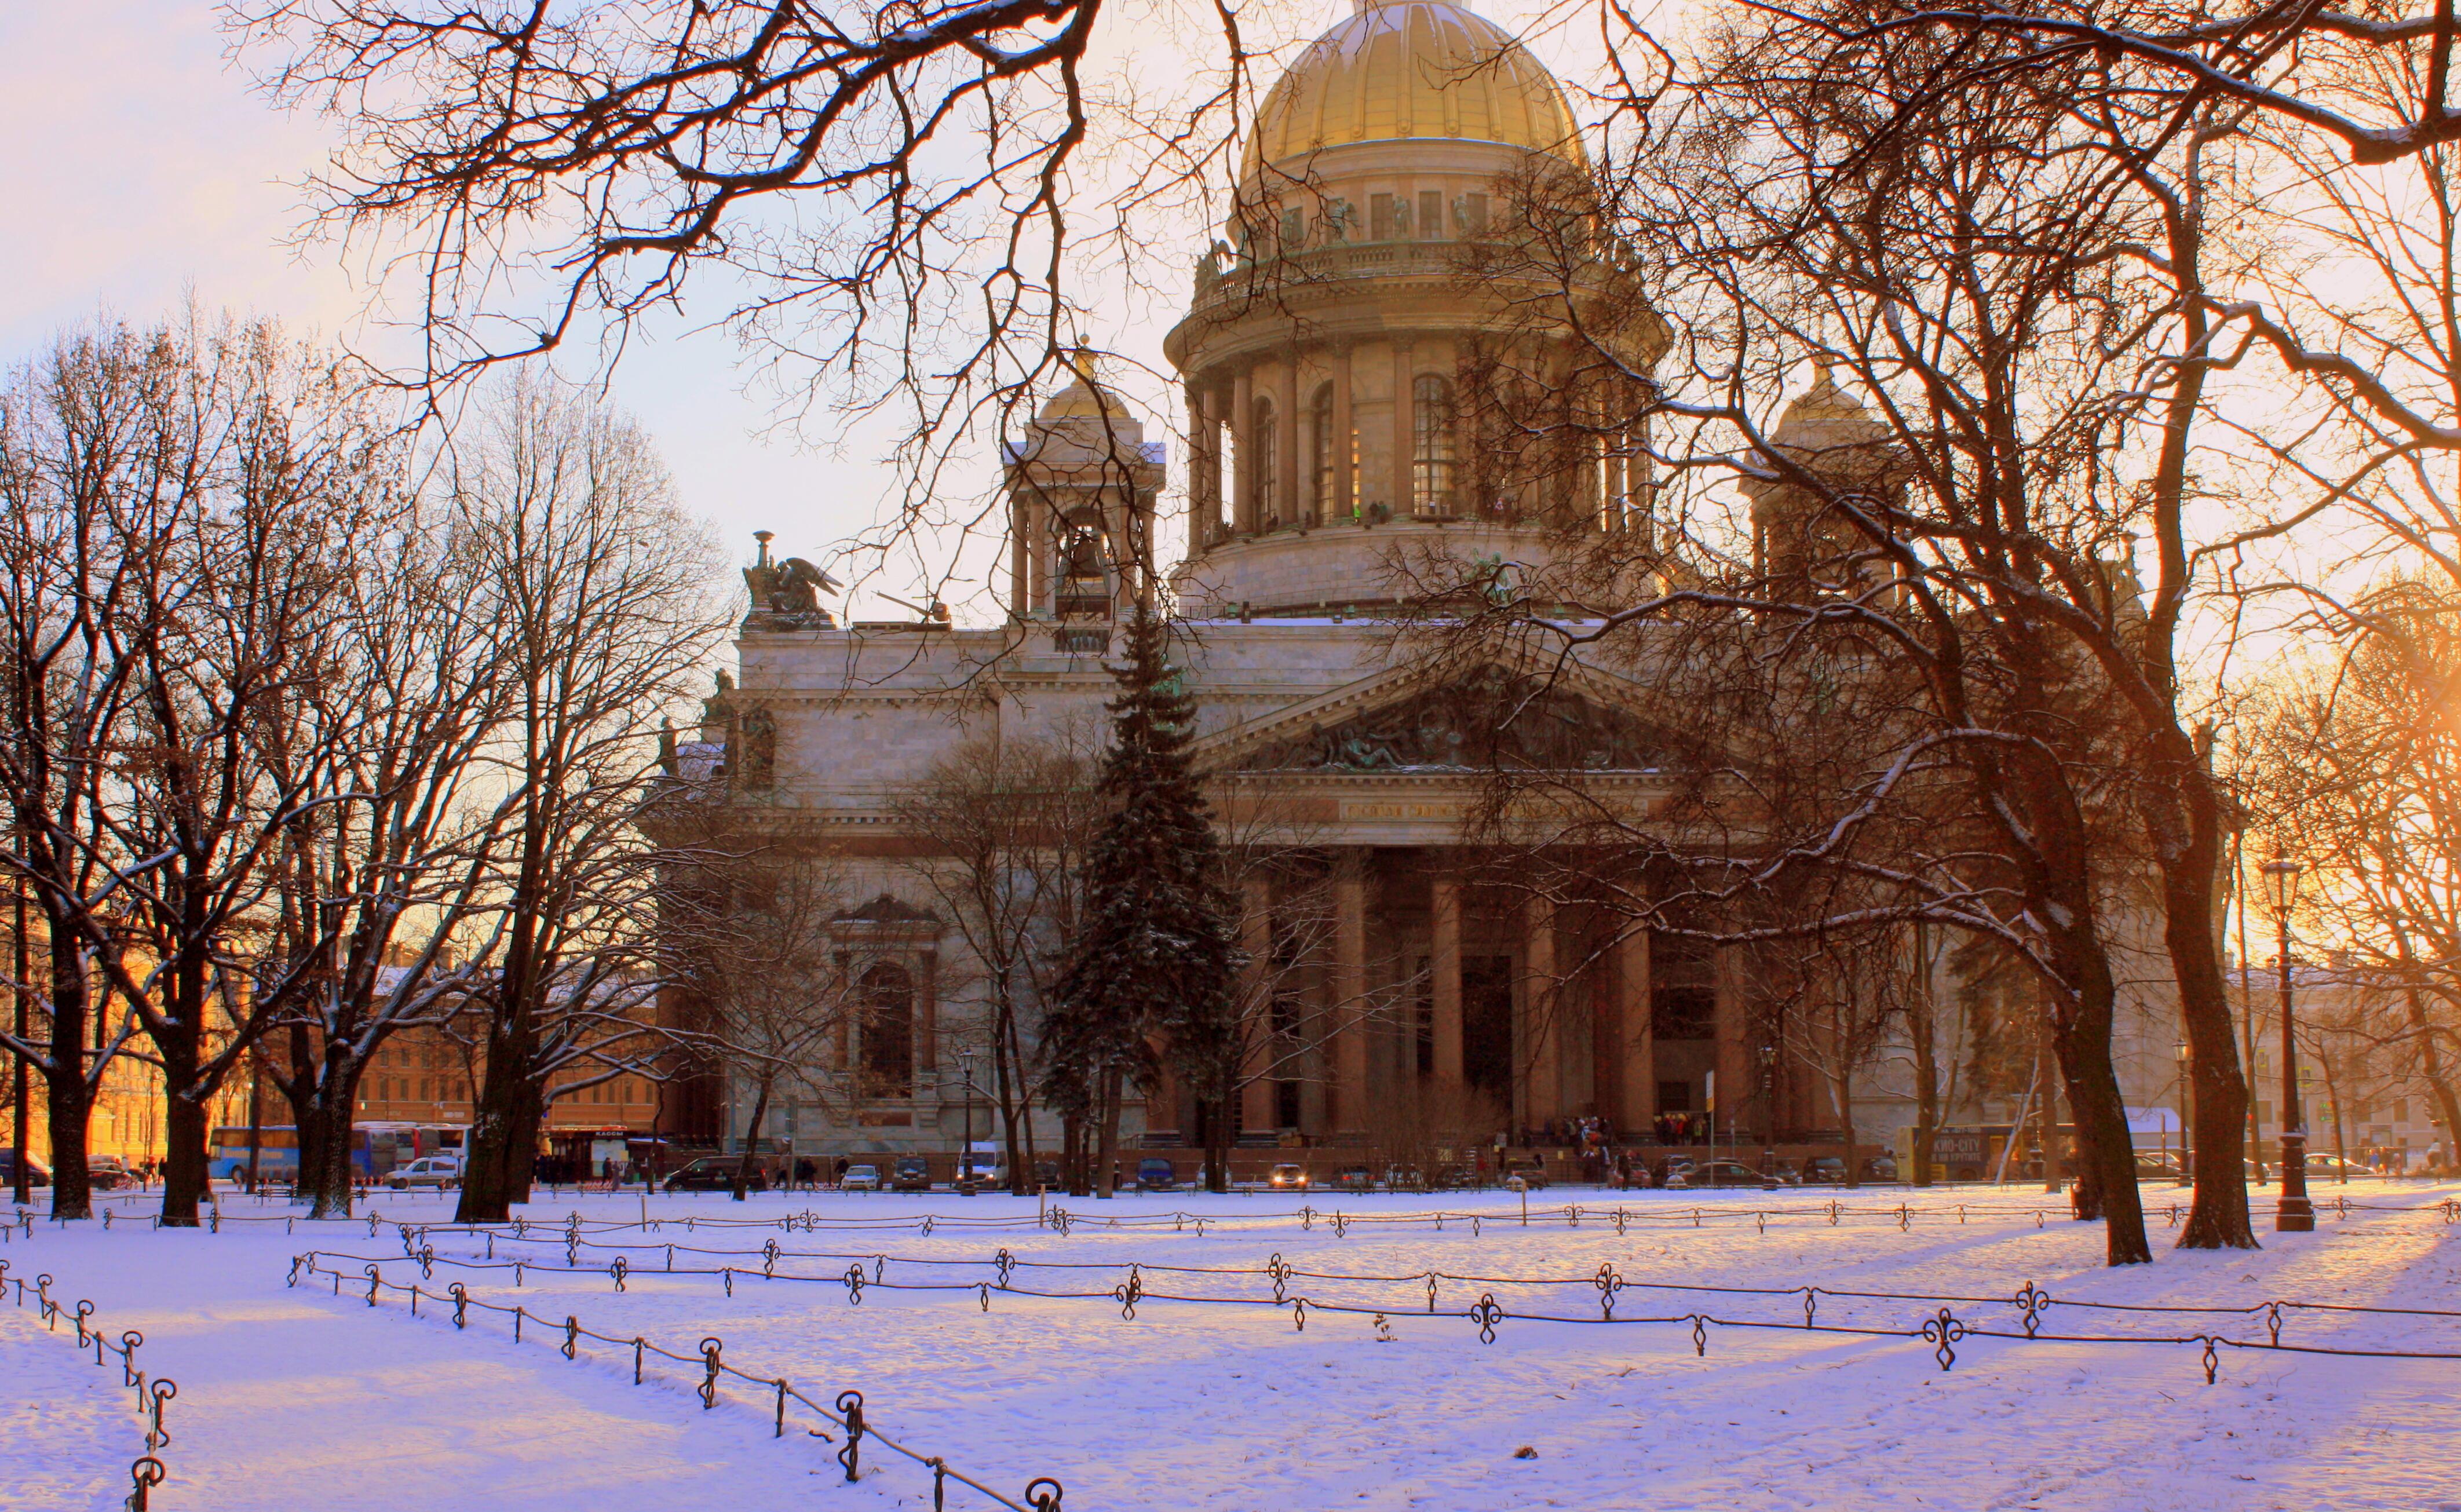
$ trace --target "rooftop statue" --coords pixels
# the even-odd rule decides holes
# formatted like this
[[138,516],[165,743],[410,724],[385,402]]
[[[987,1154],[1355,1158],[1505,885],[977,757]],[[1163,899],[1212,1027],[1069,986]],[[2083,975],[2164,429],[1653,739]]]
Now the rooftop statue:
[[820,601],[821,592],[839,592],[842,586],[824,571],[801,557],[773,562],[767,546],[774,534],[764,531],[755,533],[760,548],[758,562],[742,570],[751,601],[745,628],[784,629],[824,627],[835,623]]

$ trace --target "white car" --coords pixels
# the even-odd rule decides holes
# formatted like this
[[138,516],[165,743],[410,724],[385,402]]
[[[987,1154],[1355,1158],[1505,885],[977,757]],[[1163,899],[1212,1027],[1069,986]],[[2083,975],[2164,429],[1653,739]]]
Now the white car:
[[841,1191],[880,1191],[884,1187],[878,1166],[867,1163],[858,1163],[847,1167],[840,1182]]
[[405,1190],[417,1187],[449,1189],[459,1186],[460,1161],[456,1157],[439,1155],[421,1158],[389,1172],[384,1182],[394,1190]]

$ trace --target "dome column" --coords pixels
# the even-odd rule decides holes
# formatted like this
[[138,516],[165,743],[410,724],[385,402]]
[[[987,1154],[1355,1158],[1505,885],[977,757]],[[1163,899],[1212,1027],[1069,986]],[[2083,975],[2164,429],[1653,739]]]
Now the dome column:
[[1254,394],[1252,369],[1241,369],[1234,380],[1230,427],[1233,448],[1232,514],[1234,528],[1242,535],[1253,535],[1257,528],[1257,518],[1255,449],[1259,443],[1254,432]]
[[1397,338],[1393,350],[1392,462],[1391,495],[1389,508],[1393,518],[1407,518],[1414,508],[1413,467],[1415,458],[1414,390],[1414,347],[1406,337]]
[[1291,524],[1299,519],[1303,491],[1300,483],[1298,443],[1301,416],[1297,365],[1295,354],[1287,370],[1286,390],[1274,402],[1276,434],[1265,443],[1276,447],[1279,462],[1274,469],[1275,496],[1259,501],[1259,516],[1280,524]]
[[1356,449],[1352,387],[1353,355],[1351,347],[1345,342],[1333,351],[1332,436],[1327,452],[1331,459],[1331,485],[1326,523],[1348,522],[1353,516],[1355,480],[1354,468]]
[[1221,472],[1218,401],[1212,390],[1192,382],[1185,387],[1190,458],[1187,556],[1195,557],[1209,545],[1220,517]]

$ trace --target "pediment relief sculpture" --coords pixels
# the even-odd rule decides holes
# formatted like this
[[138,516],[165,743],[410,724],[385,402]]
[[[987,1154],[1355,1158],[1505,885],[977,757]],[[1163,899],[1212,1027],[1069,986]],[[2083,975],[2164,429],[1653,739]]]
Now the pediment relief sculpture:
[[1503,769],[1540,771],[1634,772],[1663,770],[1671,764],[1663,745],[1636,716],[1558,687],[1490,671],[1354,714],[1252,755],[1238,764],[1244,769],[1339,773],[1460,772]]

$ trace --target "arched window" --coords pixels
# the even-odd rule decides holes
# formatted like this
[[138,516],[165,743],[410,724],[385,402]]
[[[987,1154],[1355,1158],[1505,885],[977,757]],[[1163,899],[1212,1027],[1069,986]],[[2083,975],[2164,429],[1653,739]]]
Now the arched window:
[[860,1012],[862,1095],[874,1097],[902,1098],[913,1096],[913,1053],[914,993],[910,972],[896,961],[881,961],[869,967],[860,978],[857,996]]
[[1452,513],[1456,452],[1454,400],[1451,383],[1438,375],[1418,376],[1413,385],[1413,427],[1412,512],[1423,516]]
[[1249,440],[1253,452],[1251,461],[1253,512],[1257,530],[1269,529],[1278,522],[1279,480],[1277,474],[1279,449],[1274,404],[1268,395],[1254,398]]
[[1335,470],[1338,454],[1335,446],[1333,389],[1329,383],[1316,390],[1310,408],[1310,427],[1312,441],[1312,515],[1318,523],[1329,521],[1336,505]]

